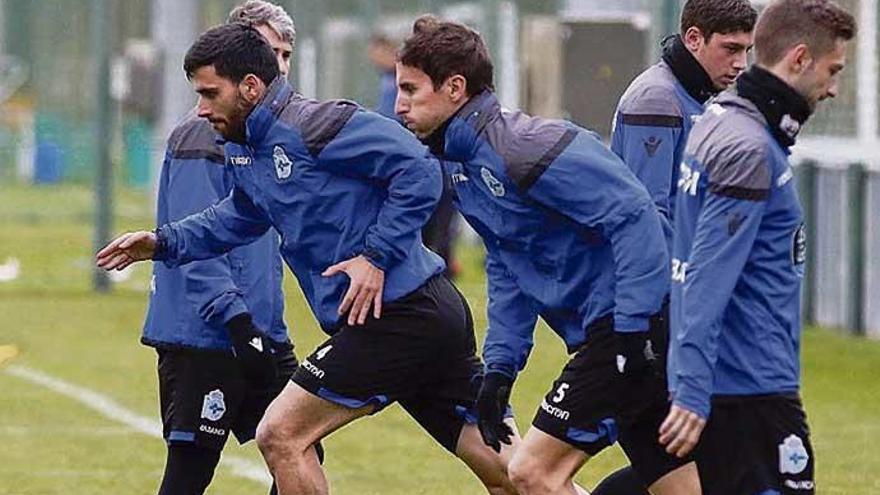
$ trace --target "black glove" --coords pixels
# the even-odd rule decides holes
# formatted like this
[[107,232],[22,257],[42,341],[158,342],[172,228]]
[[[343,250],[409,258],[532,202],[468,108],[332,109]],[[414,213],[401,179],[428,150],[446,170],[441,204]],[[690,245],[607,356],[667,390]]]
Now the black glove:
[[478,428],[485,444],[500,454],[501,443],[511,445],[510,437],[514,434],[509,425],[503,422],[508,405],[513,379],[501,373],[495,372],[487,372],[483,378],[482,384],[478,394],[476,406],[478,415]]
[[274,355],[274,349],[269,339],[262,334],[253,324],[250,313],[242,313],[234,317],[226,324],[232,344],[232,350],[240,365],[245,378],[257,385],[267,385],[273,382],[278,376],[278,371]]
[[658,373],[659,359],[653,348],[654,344],[650,338],[648,331],[641,332],[615,332],[617,350],[616,361],[618,372],[626,378],[632,378],[653,375]]

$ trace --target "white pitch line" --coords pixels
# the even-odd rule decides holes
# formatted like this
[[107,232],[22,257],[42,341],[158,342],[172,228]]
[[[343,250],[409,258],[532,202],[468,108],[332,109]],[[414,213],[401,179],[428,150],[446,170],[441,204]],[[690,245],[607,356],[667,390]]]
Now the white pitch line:
[[[131,411],[110,398],[93,390],[72,384],[28,367],[17,365],[10,365],[3,370],[8,374],[42,386],[76,401],[112,420],[122,423],[135,430],[153,437],[162,439],[162,426],[159,422]],[[264,466],[246,458],[232,455],[223,455],[220,462],[236,476],[270,485],[272,480]]]

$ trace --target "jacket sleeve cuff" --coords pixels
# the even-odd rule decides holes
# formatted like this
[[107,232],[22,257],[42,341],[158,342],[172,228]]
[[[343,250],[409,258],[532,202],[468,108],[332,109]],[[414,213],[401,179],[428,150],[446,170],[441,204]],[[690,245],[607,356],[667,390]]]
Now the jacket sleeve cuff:
[[649,318],[628,316],[620,315],[618,314],[614,316],[614,327],[616,332],[625,333],[644,332],[649,330]]
[[508,377],[512,380],[515,380],[517,376],[517,373],[514,365],[505,363],[486,363],[484,369],[486,374],[491,373],[498,373]]
[[152,259],[156,261],[164,261],[168,259],[169,236],[171,235],[170,228],[167,224],[157,228],[153,231],[156,236],[156,245]]
[[220,297],[215,303],[219,315],[224,323],[227,324],[238,315],[245,314],[249,314],[248,308],[240,294],[233,292],[227,292]]
[[378,249],[371,247],[367,247],[361,254],[372,264],[377,268],[383,271],[387,272],[390,263],[388,257]]
[[674,395],[673,404],[686,409],[698,415],[704,419],[708,419],[711,411],[710,397],[693,387],[688,386],[684,382],[680,380],[678,389]]

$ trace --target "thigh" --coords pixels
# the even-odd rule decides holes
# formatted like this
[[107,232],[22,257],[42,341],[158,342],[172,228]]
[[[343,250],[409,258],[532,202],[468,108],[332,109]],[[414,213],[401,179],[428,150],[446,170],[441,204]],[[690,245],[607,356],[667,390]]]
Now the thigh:
[[426,380],[417,394],[400,399],[400,405],[427,433],[449,452],[456,452],[462,429],[466,424],[476,424],[477,417],[475,407],[476,397],[481,384],[483,366],[480,359],[474,354],[445,362],[432,363],[435,369],[421,370],[427,374],[439,376],[435,379]]
[[799,398],[789,398],[781,401],[777,414],[778,420],[771,425],[771,444],[775,444],[775,448],[771,451],[777,455],[779,472],[779,488],[783,494],[789,495],[798,494],[812,495],[815,491],[815,459],[805,412]]
[[755,439],[759,444],[755,449],[758,462],[754,464],[755,477],[760,483],[758,488],[777,490],[784,495],[812,495],[815,491],[814,465],[815,461],[805,414],[799,396],[778,396],[762,402],[760,407],[753,409],[753,413],[761,412],[761,416],[754,419],[762,428],[761,434]]
[[547,479],[555,480],[560,485],[574,476],[590,457],[583,449],[578,448],[570,442],[561,440],[538,429],[532,427],[526,433],[513,455],[512,463],[525,468],[527,472],[538,472]]
[[640,408],[639,414],[626,421],[621,421],[619,443],[630,461],[634,469],[645,484],[649,487],[668,474],[694,461],[690,455],[682,459],[666,452],[665,447],[659,443],[659,428],[669,411],[669,403],[663,398],[655,399],[651,401],[646,401],[647,407]]
[[[510,483],[508,472],[508,467],[514,454],[518,449],[521,442],[514,420],[510,416],[505,421],[514,433],[510,445],[502,443],[500,453],[496,453],[493,449],[486,445],[476,425],[468,423],[463,425],[460,432],[455,453],[483,483],[487,487],[507,487]],[[513,492],[512,487],[508,492]]]
[[746,398],[735,400],[713,401],[712,415],[699,445],[696,456],[704,491],[708,495],[750,495],[767,491],[785,494],[809,495],[815,493],[814,470],[814,455],[805,416],[799,399],[792,397],[777,397]]
[[285,388],[268,407],[260,423],[259,429],[268,431],[270,435],[292,441],[291,447],[307,449],[331,433],[349,423],[372,412],[374,407],[368,405],[360,408],[350,408],[316,396],[293,382],[289,382]]
[[434,331],[444,336],[433,351],[433,356],[418,373],[420,387],[416,393],[400,399],[401,406],[439,443],[450,452],[456,452],[463,426],[476,424],[476,398],[482,382],[483,364],[476,354],[473,321],[467,302],[446,278],[429,287],[434,300],[439,301],[441,317]]
[[468,324],[465,304],[452,285],[444,277],[435,277],[413,293],[384,307],[381,319],[368,318],[367,324],[360,326],[344,326],[304,360],[291,379],[300,386],[318,396],[344,406],[355,408],[372,405],[377,411],[395,401],[418,396],[430,387],[439,387],[443,393],[450,382],[454,388],[463,379],[470,379],[472,361],[476,360],[472,326]]
[[222,449],[238,414],[246,392],[246,385],[232,356],[224,353],[175,350],[158,350],[158,367],[160,398],[164,438],[169,444],[176,443],[192,444],[216,450]]
[[542,432],[592,456],[617,441],[619,431],[616,416],[618,392],[616,388],[617,374],[610,332],[593,334],[585,346],[568,362],[543,399],[533,421],[533,426]]
[[752,419],[749,405],[739,402],[720,403],[713,401],[711,414],[695,451],[695,456],[701,481],[705,495],[736,495],[743,494],[754,495],[755,491],[754,476],[754,466],[762,461],[755,457],[760,455],[760,449],[754,439],[761,435],[760,428]]

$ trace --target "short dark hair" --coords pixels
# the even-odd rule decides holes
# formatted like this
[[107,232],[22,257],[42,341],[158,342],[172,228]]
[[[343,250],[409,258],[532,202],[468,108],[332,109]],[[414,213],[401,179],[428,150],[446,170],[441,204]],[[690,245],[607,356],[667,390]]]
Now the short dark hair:
[[680,22],[681,33],[683,36],[690,27],[697,27],[707,41],[714,33],[727,34],[741,32],[750,32],[754,29],[758,13],[748,0],[688,0],[683,7]]
[[850,40],[856,35],[857,27],[854,17],[834,2],[829,0],[776,0],[765,8],[758,22],[755,33],[755,42],[756,62],[766,66],[779,62],[789,50],[800,44],[806,44],[816,58],[834,49],[837,39]]
[[462,24],[442,20],[430,15],[425,15],[418,18],[413,25],[413,34],[405,40],[398,54],[398,61],[404,65],[417,68],[429,76],[436,91],[449,77],[457,74],[463,76],[467,81],[467,95],[473,95],[487,89],[494,90],[493,75],[493,65],[487,48],[482,38],[477,32]]
[[192,78],[196,70],[206,66],[213,65],[218,76],[229,79],[238,84],[248,74],[254,74],[268,85],[279,75],[278,62],[271,47],[261,33],[251,26],[241,23],[232,23],[214,27],[204,32],[189,49],[184,60],[184,70],[188,78]]

